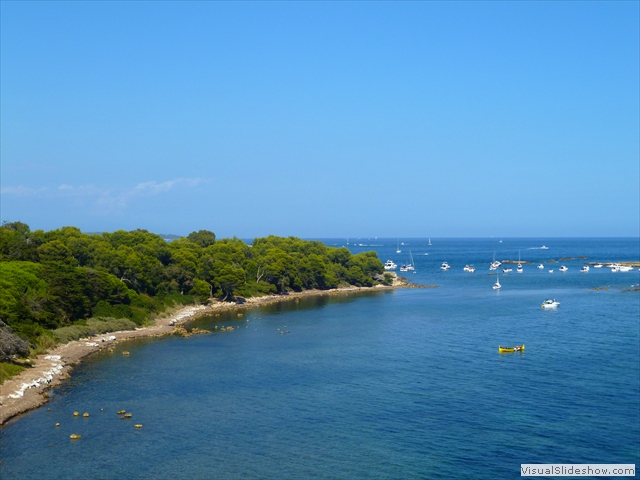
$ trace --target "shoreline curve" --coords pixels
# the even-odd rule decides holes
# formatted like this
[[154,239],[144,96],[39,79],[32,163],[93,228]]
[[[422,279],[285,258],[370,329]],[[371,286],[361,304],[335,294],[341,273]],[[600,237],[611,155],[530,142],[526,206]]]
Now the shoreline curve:
[[155,319],[155,324],[133,330],[111,332],[58,345],[45,353],[37,356],[32,367],[5,381],[0,387],[0,428],[9,421],[28,411],[41,407],[50,400],[47,391],[67,381],[74,366],[80,364],[87,356],[130,339],[167,335],[172,334],[176,328],[181,327],[190,321],[210,314],[238,310],[247,310],[257,307],[308,297],[346,295],[350,294],[402,288],[408,285],[397,277],[391,286],[377,285],[373,287],[350,287],[327,290],[306,290],[302,292],[294,292],[283,295],[272,295],[248,298],[241,302],[218,302],[204,306],[189,306],[181,308],[168,317]]

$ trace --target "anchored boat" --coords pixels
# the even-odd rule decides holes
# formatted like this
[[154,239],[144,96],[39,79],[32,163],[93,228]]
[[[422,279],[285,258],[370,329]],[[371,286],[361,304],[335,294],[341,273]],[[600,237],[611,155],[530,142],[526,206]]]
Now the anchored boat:
[[499,346],[499,353],[511,353],[525,350],[525,346],[523,343],[522,345],[518,345],[513,347],[505,347]]

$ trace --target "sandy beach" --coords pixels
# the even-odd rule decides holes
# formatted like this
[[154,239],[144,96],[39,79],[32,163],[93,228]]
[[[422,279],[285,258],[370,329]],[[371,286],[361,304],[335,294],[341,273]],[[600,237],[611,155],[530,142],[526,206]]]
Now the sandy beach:
[[0,425],[4,425],[9,420],[27,411],[40,407],[48,401],[47,391],[68,379],[74,365],[80,364],[85,357],[121,342],[137,338],[171,334],[179,326],[199,317],[225,311],[246,310],[256,307],[280,302],[291,301],[304,297],[319,296],[344,295],[398,288],[406,284],[397,278],[392,286],[358,287],[343,288],[325,291],[311,290],[283,295],[275,295],[245,299],[240,302],[218,302],[205,306],[188,306],[180,309],[166,318],[156,318],[154,325],[127,331],[112,332],[63,344],[35,358],[33,367],[25,370],[18,375],[4,382],[0,388]]

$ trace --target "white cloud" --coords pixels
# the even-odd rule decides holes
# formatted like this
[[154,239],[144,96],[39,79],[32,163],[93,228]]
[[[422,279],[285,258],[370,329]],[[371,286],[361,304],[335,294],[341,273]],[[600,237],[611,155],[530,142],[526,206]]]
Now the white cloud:
[[27,187],[21,185],[17,187],[2,187],[0,190],[0,194],[22,196],[29,196],[41,194],[47,192],[48,190],[47,188],[43,187],[39,189],[35,189]]
[[168,191],[176,187],[184,186],[189,188],[197,186],[199,184],[204,182],[204,180],[198,178],[194,179],[184,178],[180,178],[160,183],[155,182],[157,181],[151,181],[138,184],[135,188],[130,191],[131,196],[140,195],[154,195]]
[[66,184],[60,185],[55,191],[44,187],[37,189],[22,186],[14,187],[3,187],[0,192],[4,195],[27,196],[33,196],[45,198],[73,198],[77,200],[94,198],[93,205],[99,209],[101,213],[107,214],[121,210],[127,207],[132,200],[138,197],[155,196],[174,190],[192,188],[202,183],[206,183],[208,180],[197,178],[179,178],[159,183],[154,180],[140,183],[133,187],[118,190],[114,189],[99,188],[93,185],[87,185],[76,187]]

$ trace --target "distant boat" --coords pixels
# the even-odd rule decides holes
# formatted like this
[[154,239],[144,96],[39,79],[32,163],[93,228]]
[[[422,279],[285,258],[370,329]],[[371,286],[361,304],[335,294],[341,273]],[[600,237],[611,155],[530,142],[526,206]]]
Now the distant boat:
[[505,347],[499,346],[499,353],[511,353],[525,350],[525,345],[523,344],[524,345],[520,345],[513,347]]
[[568,271],[568,267],[567,267],[563,265],[559,268],[559,271],[564,272]]
[[503,273],[508,273],[512,272],[512,268],[503,268]]
[[410,271],[414,271],[415,274],[415,266],[411,250],[410,251],[410,260],[409,262],[406,266],[406,270]]
[[430,247],[432,244],[430,239],[429,237],[428,244]]
[[633,267],[622,265],[615,263],[610,266],[612,272],[628,272],[633,270]]
[[555,300],[552,300],[548,299],[543,302],[540,307],[544,309],[554,309],[556,308],[561,304]]
[[544,249],[544,250],[548,249],[548,247],[544,245],[541,247],[540,248],[540,249]]
[[391,260],[387,260],[384,266],[384,269],[387,270],[393,270],[397,268],[397,264],[396,264]]
[[442,270],[448,270],[450,269],[450,265],[445,261],[446,262],[443,262],[440,268]]
[[501,285],[499,281],[499,275],[495,283],[492,288],[495,290],[497,290],[501,289]]
[[520,250],[519,251],[519,261],[517,267],[517,272],[519,273],[523,273],[523,268],[521,263]]
[[493,261],[490,265],[490,270],[496,270],[501,264],[501,262],[495,260],[495,253],[494,251],[493,257]]
[[544,269],[544,268],[543,264],[539,264],[537,268],[540,269]]
[[396,253],[401,253],[401,251],[399,247],[399,240],[398,240]]
[[590,269],[591,268],[587,265],[584,265],[580,271],[581,273],[585,273],[589,271]]

